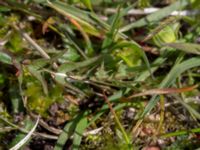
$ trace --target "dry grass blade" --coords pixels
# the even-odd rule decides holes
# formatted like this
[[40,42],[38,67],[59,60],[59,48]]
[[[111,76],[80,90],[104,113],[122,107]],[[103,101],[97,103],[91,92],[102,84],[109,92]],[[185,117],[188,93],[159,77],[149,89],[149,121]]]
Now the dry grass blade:
[[177,93],[188,92],[193,90],[198,87],[198,85],[194,85],[192,86],[180,88],[169,88],[155,89],[147,90],[147,91],[135,94],[132,95],[127,98],[123,99],[123,101],[126,101],[136,97],[144,96],[149,95],[155,95],[166,94]]

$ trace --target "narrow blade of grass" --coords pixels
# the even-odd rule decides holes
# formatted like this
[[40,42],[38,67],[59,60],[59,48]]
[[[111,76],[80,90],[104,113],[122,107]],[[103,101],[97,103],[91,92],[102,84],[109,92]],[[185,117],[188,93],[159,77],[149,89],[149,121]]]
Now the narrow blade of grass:
[[137,97],[149,95],[155,95],[166,94],[179,93],[191,91],[198,87],[198,85],[194,85],[192,86],[181,88],[170,88],[154,89],[148,90],[140,93],[134,94],[128,97],[127,100],[130,99],[135,98],[133,97]]
[[86,117],[87,113],[88,112],[85,112],[80,120],[77,124],[74,134],[73,143],[73,148],[71,149],[76,150],[78,150],[81,143],[81,138],[82,140],[83,133],[88,124],[87,115]]
[[99,35],[99,31],[92,25],[95,23],[89,16],[89,13],[86,12],[74,7],[62,2],[56,1],[53,2],[47,1],[48,2],[48,6],[54,9],[60,13],[61,14],[65,16],[70,17],[77,21],[80,25],[81,23],[82,28],[87,28],[87,32],[89,32],[89,33],[97,36]]
[[188,5],[189,3],[190,5],[190,1],[186,0],[178,0],[178,1],[164,8],[141,19],[128,25],[127,25],[120,29],[120,32],[125,32],[131,29],[141,27],[147,25],[147,24],[155,22],[160,20],[167,16],[169,16],[171,13],[172,12],[176,10],[181,9]]
[[[199,57],[195,57],[193,58],[192,58],[182,62],[183,63],[178,64],[173,67],[169,73],[164,79],[159,86],[159,88],[163,88],[168,87],[173,84],[176,78],[182,73],[189,69],[200,66],[200,59]],[[158,96],[153,96],[150,100],[150,101],[145,108],[141,116],[142,118],[154,108],[157,103],[159,99],[158,100]]]
[[58,69],[58,71],[64,73],[68,73],[68,72],[76,70],[81,68],[86,67],[90,65],[95,65],[93,64],[101,61],[99,60],[103,57],[100,56],[96,56],[98,57],[94,57],[89,59],[82,62],[72,63],[74,62],[62,64]]
[[77,124],[83,116],[83,113],[79,113],[81,114],[77,115],[77,117],[70,122],[66,124],[64,128],[62,133],[60,134],[58,139],[54,148],[54,150],[61,150],[63,149],[65,144],[70,137],[72,136],[77,125]]
[[164,46],[171,47],[185,52],[188,53],[200,55],[200,44],[186,43],[167,43],[169,44],[164,44]]
[[175,136],[179,136],[188,134],[193,133],[199,133],[200,132],[200,128],[196,128],[189,130],[185,130],[173,132],[160,135],[161,138],[167,138]]

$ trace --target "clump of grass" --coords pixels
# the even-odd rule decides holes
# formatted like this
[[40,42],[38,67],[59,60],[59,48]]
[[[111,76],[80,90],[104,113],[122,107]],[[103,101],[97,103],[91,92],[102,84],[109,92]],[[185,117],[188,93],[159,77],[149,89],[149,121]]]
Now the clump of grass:
[[[35,149],[30,145],[37,145],[37,139],[41,138],[44,144],[38,145],[39,148],[54,147],[55,150],[60,150],[64,148],[81,149],[91,148],[104,149],[138,149],[152,147],[167,149],[173,148],[178,149],[195,148],[199,146],[199,142],[192,142],[197,140],[199,131],[198,122],[200,116],[198,98],[199,91],[198,87],[200,62],[199,55],[200,48],[198,39],[199,25],[198,1],[177,0],[173,2],[163,3],[157,1],[141,0],[134,3],[130,1],[114,1],[106,0],[92,1],[88,0],[80,1],[38,1],[34,0],[24,1],[14,1],[8,0],[0,3],[0,60],[1,66],[0,71],[0,112],[1,138],[5,148],[19,149],[23,146]],[[146,12],[151,7],[159,7],[159,11],[151,12]],[[9,134],[16,137],[9,143]],[[178,145],[185,140],[185,144]],[[107,129],[111,130],[109,135]]]

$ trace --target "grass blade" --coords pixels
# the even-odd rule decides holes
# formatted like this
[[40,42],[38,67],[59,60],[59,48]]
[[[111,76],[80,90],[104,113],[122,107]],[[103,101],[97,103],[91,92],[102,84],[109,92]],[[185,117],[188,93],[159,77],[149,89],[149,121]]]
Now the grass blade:
[[174,136],[178,136],[185,135],[191,133],[199,133],[200,132],[200,128],[193,128],[195,129],[188,130],[178,131],[164,134],[160,135],[161,138],[169,138]]
[[70,17],[77,21],[82,27],[82,28],[87,29],[87,32],[93,35],[99,36],[99,32],[93,25],[95,22],[89,17],[89,13],[85,11],[83,11],[79,9],[62,2],[56,1],[53,2],[47,1],[48,2],[48,6],[54,9],[61,14],[67,17]]
[[192,86],[180,88],[165,88],[159,89],[161,88],[157,89],[153,89],[149,90],[139,93],[134,94],[130,96],[127,98],[126,98],[127,100],[137,97],[149,95],[158,95],[163,94],[161,95],[165,94],[178,93],[179,93],[191,91],[198,87],[198,85],[194,85]]
[[82,62],[72,63],[74,62],[62,64],[58,69],[59,72],[66,73],[76,70],[81,68],[86,67],[90,65],[94,65],[94,63],[99,62],[99,61],[102,57],[100,56],[96,56],[98,57],[94,57],[89,59]]
[[54,148],[54,150],[61,150],[63,149],[65,144],[70,137],[72,136],[77,125],[77,124],[82,117],[83,115],[83,113],[79,113],[81,114],[77,115],[77,117],[70,122],[66,124],[64,128],[62,133],[60,134],[58,139]]
[[87,116],[87,112],[83,113],[83,115],[79,122],[77,123],[76,128],[74,133],[73,144],[73,148],[71,149],[75,150],[78,150],[80,145],[83,134],[84,131],[88,124],[87,118],[86,114]]
[[48,89],[47,84],[45,80],[39,71],[33,66],[29,65],[28,68],[29,72],[36,78],[39,80],[43,88],[44,93],[47,95],[48,93]]
[[[191,58],[181,63],[174,66],[169,73],[164,79],[159,86],[159,88],[166,88],[173,84],[176,78],[182,73],[189,69],[200,66],[200,58],[198,57],[193,57],[195,58]],[[150,112],[157,103],[159,99],[158,100],[158,96],[153,96],[150,100],[150,101],[145,108],[141,116],[143,118],[146,114]]]
[[167,43],[169,44],[164,44],[164,46],[171,47],[185,52],[188,53],[200,55],[200,44],[186,43]]
[[120,13],[119,9],[121,8],[118,8],[118,12],[117,13],[114,17],[112,21],[112,23],[110,29],[106,35],[106,37],[103,42],[102,47],[102,49],[104,49],[110,46],[115,40],[115,38],[117,34],[119,26],[121,16],[120,18]]
[[125,32],[131,29],[141,27],[147,25],[147,24],[155,22],[160,20],[167,16],[169,16],[171,13],[172,12],[176,10],[181,9],[188,5],[191,2],[187,0],[178,0],[178,1],[160,10],[145,17],[137,21],[125,26],[119,30],[121,31],[119,32]]

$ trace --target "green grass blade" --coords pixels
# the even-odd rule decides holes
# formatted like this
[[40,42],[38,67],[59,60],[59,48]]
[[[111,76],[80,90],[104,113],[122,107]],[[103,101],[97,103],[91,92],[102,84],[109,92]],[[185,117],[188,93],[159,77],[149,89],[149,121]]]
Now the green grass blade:
[[115,41],[115,36],[118,34],[116,34],[118,31],[120,20],[120,12],[119,10],[115,16],[114,17],[110,28],[110,32],[109,30],[107,34],[106,33],[106,38],[104,40],[102,45],[102,49],[104,49],[108,47]]
[[193,118],[198,119],[200,119],[200,113],[191,106],[185,102],[179,97],[178,96],[173,94],[172,96],[176,99],[186,108]]
[[120,32],[125,32],[131,29],[141,27],[160,20],[164,18],[165,17],[169,16],[171,13],[172,12],[176,10],[181,9],[188,5],[189,3],[190,5],[190,1],[188,0],[178,0],[178,1],[172,4],[171,5],[164,8],[141,19],[128,25],[127,25],[120,29]]
[[[159,66],[165,62],[166,60],[166,58],[160,57],[156,59],[152,64],[151,71],[152,73],[156,71],[159,67]],[[135,82],[142,82],[146,80],[151,74],[150,74],[149,70],[147,70],[143,71],[140,75],[141,76],[138,76],[135,80]],[[127,70],[130,71],[131,71],[131,67],[130,69]],[[154,65],[155,63],[155,67]]]
[[78,150],[81,143],[81,138],[82,140],[83,133],[88,124],[87,115],[86,117],[87,113],[88,112],[85,112],[80,120],[77,124],[74,134],[73,143],[73,148],[71,149],[76,150]]
[[66,73],[76,70],[81,68],[86,67],[90,65],[94,65],[94,63],[99,62],[102,57],[100,56],[96,56],[98,57],[94,57],[89,59],[82,62],[80,62],[74,63],[74,62],[62,64],[58,69],[59,72]]
[[[184,72],[189,69],[200,66],[200,57],[193,57],[195,58],[191,58],[181,63],[174,66],[169,73],[164,79],[159,86],[159,88],[164,88],[168,87],[173,84],[176,78]],[[158,100],[158,96],[154,95],[156,96],[153,96],[150,100],[150,101],[145,108],[141,116],[142,117],[143,117],[153,109],[153,108],[157,103],[159,99]]]
[[62,2],[56,1],[53,2],[47,1],[48,2],[48,6],[54,9],[58,12],[64,16],[70,17],[78,22],[85,31],[87,28],[87,32],[88,32],[94,35],[99,35],[99,31],[92,25],[95,23],[89,16],[89,13],[85,11],[83,11],[79,9]]
[[174,136],[178,136],[185,135],[191,133],[199,133],[200,132],[200,128],[194,128],[194,129],[179,131],[173,132],[164,134],[159,137],[164,138],[169,138]]
[[200,55],[200,44],[188,43],[167,43],[169,44],[164,44],[164,46],[171,47],[185,52],[188,53]]
[[77,124],[82,117],[83,115],[81,112],[78,116],[77,114],[77,117],[70,122],[66,124],[64,128],[62,133],[60,134],[58,139],[54,148],[54,150],[61,150],[63,149],[65,144],[70,137],[71,136],[72,136],[77,125]]

